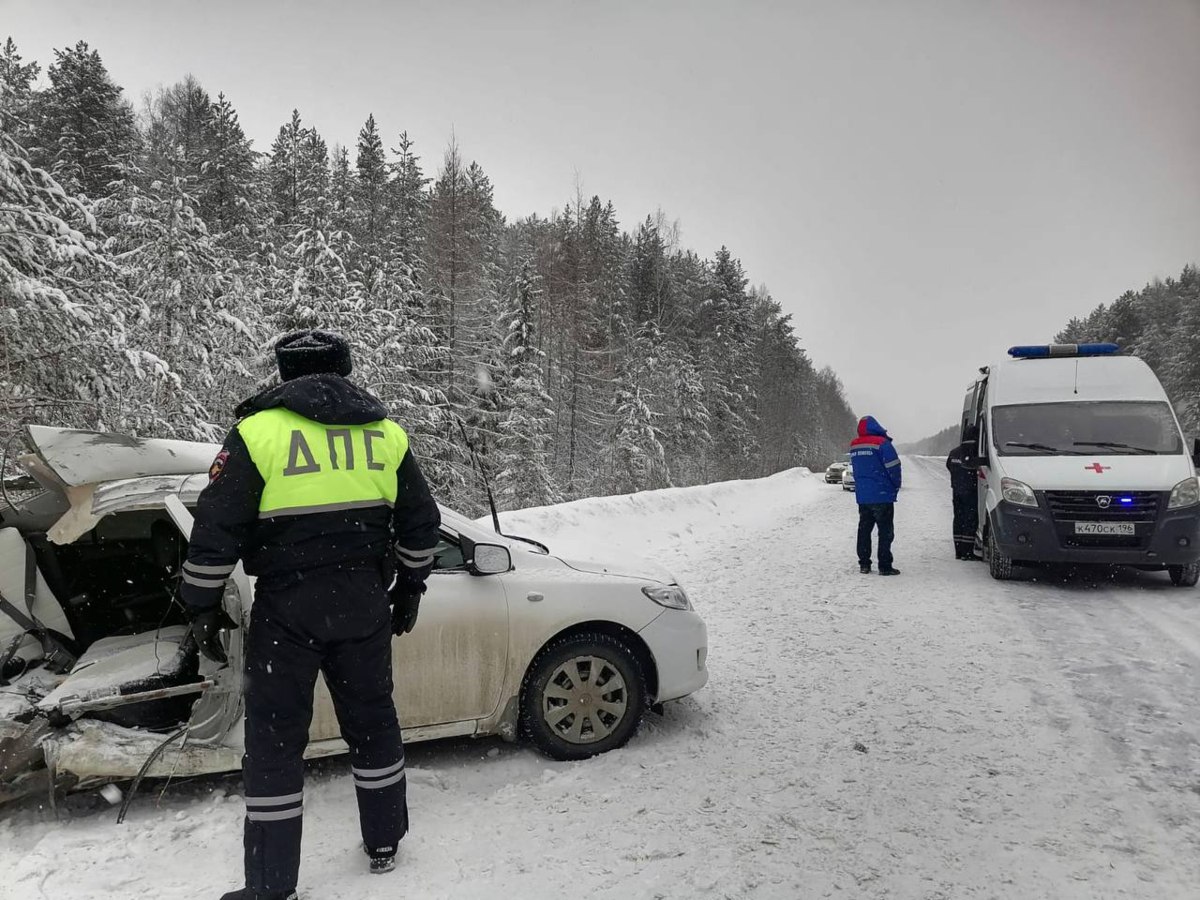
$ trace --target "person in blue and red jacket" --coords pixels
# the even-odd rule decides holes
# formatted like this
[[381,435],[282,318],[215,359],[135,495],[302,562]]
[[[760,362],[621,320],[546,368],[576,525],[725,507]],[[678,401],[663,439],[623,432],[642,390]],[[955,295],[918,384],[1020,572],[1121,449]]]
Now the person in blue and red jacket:
[[859,521],[857,547],[860,570],[863,574],[871,574],[872,531],[878,528],[878,558],[880,574],[887,576],[901,574],[893,565],[892,545],[894,538],[894,507],[902,482],[901,462],[889,436],[883,426],[871,415],[859,420],[857,437],[851,442],[850,457],[854,475],[856,499],[859,507]]

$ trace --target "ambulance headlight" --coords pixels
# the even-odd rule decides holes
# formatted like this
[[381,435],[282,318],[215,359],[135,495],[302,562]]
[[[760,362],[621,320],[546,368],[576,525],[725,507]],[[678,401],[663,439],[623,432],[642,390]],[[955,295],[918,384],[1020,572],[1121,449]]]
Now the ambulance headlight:
[[1003,478],[1001,482],[1001,492],[1003,499],[1015,505],[1027,507],[1037,507],[1038,503],[1035,493],[1028,485],[1015,479]]
[[1200,479],[1193,476],[1178,483],[1172,490],[1168,505],[1168,509],[1173,509],[1191,506],[1200,503]]

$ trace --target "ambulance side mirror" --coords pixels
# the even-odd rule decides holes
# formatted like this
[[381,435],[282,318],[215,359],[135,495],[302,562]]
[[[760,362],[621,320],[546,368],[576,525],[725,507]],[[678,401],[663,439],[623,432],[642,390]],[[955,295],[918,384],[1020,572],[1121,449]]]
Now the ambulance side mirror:
[[1200,469],[1200,437],[1194,440],[1193,453],[1192,457],[1194,466],[1198,469]]

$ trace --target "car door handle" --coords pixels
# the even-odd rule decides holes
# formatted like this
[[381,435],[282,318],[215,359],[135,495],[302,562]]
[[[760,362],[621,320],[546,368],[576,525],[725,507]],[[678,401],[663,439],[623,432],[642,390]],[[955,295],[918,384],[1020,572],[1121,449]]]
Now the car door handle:
[[544,600],[544,594],[537,592],[530,592],[527,596],[527,600],[531,602],[540,602]]

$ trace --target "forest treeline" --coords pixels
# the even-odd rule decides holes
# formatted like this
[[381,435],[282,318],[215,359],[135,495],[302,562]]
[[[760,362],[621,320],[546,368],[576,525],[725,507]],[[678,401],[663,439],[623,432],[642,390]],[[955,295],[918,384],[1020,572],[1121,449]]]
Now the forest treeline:
[[369,114],[352,145],[331,144],[295,110],[263,153],[250,146],[231,100],[188,77],[134,104],[114,82],[97,51],[83,42],[57,51],[44,70],[8,41],[0,55],[0,423],[6,445],[26,422],[218,441],[229,427],[236,403],[272,377],[272,340],[297,328],[318,327],[343,333],[353,343],[357,380],[380,397],[409,431],[436,491],[458,508],[480,511],[482,498],[464,433],[493,475],[502,507],[766,474],[795,465],[821,466],[841,454],[855,423],[835,373],[815,366],[798,346],[791,319],[724,246],[707,258],[679,245],[677,230],[657,214],[624,228],[612,203],[576,192],[558,212],[508,220],[495,208],[490,177],[452,142],[431,166],[405,131],[385,132]]
[[1173,402],[1186,434],[1200,437],[1200,272],[1194,264],[1185,267],[1178,278],[1154,281],[1139,291],[1127,291],[1111,303],[1100,305],[1085,317],[1072,319],[1056,337],[1056,341],[1066,343],[1093,342],[1113,342],[1145,360],[1156,373]]

